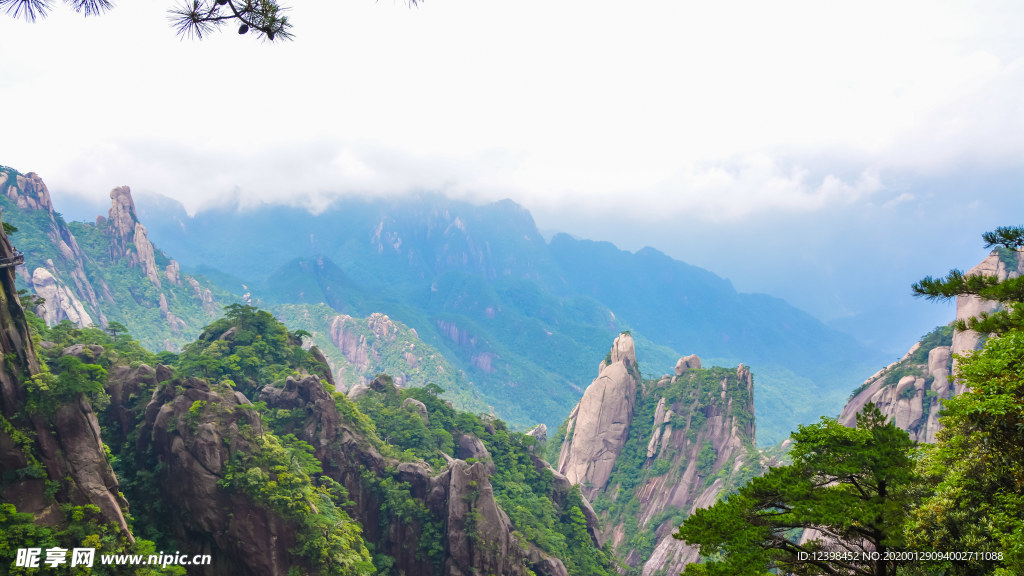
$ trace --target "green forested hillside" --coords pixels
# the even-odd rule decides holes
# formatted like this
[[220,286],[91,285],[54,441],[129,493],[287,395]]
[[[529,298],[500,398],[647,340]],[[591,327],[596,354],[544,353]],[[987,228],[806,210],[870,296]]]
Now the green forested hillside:
[[[527,575],[528,565],[539,575],[563,562],[570,575],[612,574],[611,560],[596,547],[578,490],[556,481],[553,473],[534,452],[541,449],[534,438],[510,431],[502,421],[459,411],[438,397],[443,390],[434,384],[402,390],[380,375],[355,403],[333,389],[330,370],[317,348],[302,349],[303,332],[292,332],[267,312],[235,304],[179,354],[149,352],[127,334],[62,323],[50,328],[30,313],[33,337],[53,371],[23,384],[28,395],[25,411],[47,414],[65,403],[83,401],[97,411],[110,462],[133,514],[128,528],[139,541],[131,548],[116,527],[97,533],[88,511],[50,529],[37,526],[30,516],[16,511],[25,503],[2,490],[4,532],[0,552],[7,559],[18,548],[63,543],[100,534],[95,543],[111,550],[212,550],[219,570],[252,575],[276,561],[265,553],[246,555],[246,546],[285,546],[292,572],[314,574],[447,574],[452,563],[504,566],[499,573]],[[480,477],[457,491],[454,475],[465,472]],[[507,511],[511,524],[488,512],[497,504]],[[445,497],[439,501],[423,482],[445,488]],[[486,547],[512,545],[516,551],[496,555]],[[29,454],[39,450],[29,438],[23,444]],[[452,507],[466,507],[466,517],[453,516]],[[57,484],[50,497],[61,500],[61,487]],[[233,517],[255,523],[246,528]]]
[[389,374],[400,387],[419,387],[434,383],[445,390],[444,397],[457,408],[475,413],[488,413],[492,411],[480,394],[467,380],[464,373],[453,365],[440,351],[420,339],[418,333],[401,323],[379,314],[364,318],[341,315],[324,303],[314,304],[280,304],[270,309],[283,324],[308,332],[312,343],[324,352],[339,389],[350,390],[356,386],[369,384],[378,374]]
[[[218,315],[222,305],[234,301],[234,297],[200,277],[196,278],[176,272],[170,275],[166,272],[172,261],[163,252],[151,246],[159,284],[148,278],[136,260],[139,248],[130,243],[124,251],[116,245],[110,223],[105,221],[95,223],[65,222],[60,213],[53,210],[44,184],[37,178],[27,178],[12,168],[0,167],[0,207],[5,222],[18,228],[12,239],[25,256],[25,266],[19,269],[18,285],[38,294],[45,289],[51,302],[42,304],[53,322],[65,316],[62,307],[75,314],[75,307],[82,317],[72,319],[78,324],[104,326],[112,322],[128,327],[149,350],[178,349],[197,335],[203,326]],[[53,280],[40,283],[40,278]]]

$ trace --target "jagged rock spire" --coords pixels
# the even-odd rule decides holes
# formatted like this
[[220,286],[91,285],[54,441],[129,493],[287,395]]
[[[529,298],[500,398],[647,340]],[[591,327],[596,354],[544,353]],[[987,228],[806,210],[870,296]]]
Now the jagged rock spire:
[[609,357],[610,362],[601,363],[598,376],[586,390],[583,397],[573,410],[567,424],[566,440],[562,447],[558,463],[558,471],[566,476],[570,482],[581,485],[582,492],[589,498],[604,487],[611,473],[614,463],[627,439],[631,422],[639,379],[633,339],[628,333],[622,333],[614,341]]
[[155,261],[155,253],[145,228],[138,220],[130,188],[126,185],[112,189],[110,196],[112,204],[108,212],[108,230],[112,237],[111,254],[112,259],[126,258],[131,266],[137,265],[142,268],[148,279],[157,287],[161,287],[160,270]]

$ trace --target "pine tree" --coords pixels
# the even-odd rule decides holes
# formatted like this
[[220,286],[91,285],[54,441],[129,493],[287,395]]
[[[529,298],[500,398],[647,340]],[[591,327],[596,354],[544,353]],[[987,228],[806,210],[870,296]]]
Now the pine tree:
[[[774,468],[710,508],[697,511],[684,522],[675,537],[700,546],[700,553],[710,561],[688,567],[684,574],[762,576],[772,569],[797,575],[892,576],[899,564],[881,559],[886,551],[904,548],[903,527],[910,507],[918,498],[913,488],[918,484],[910,451],[915,445],[906,432],[887,422],[877,407],[869,403],[858,416],[856,429],[844,427],[834,419],[824,418],[817,425],[803,426],[794,434],[793,465]],[[879,559],[868,557],[877,551]]]
[[[958,269],[952,269],[945,278],[934,278],[929,276],[911,286],[915,296],[925,297],[930,300],[946,300],[963,295],[973,295],[1002,304],[1004,308],[992,313],[984,313],[978,317],[965,320],[958,320],[955,327],[959,330],[973,330],[983,333],[1001,334],[1016,328],[1024,328],[1024,306],[1019,305],[1024,301],[1024,276],[1000,281],[996,276],[966,275]],[[1005,255],[1009,255],[1024,248],[1024,227],[999,227],[995,231],[987,232],[982,235],[986,248],[993,248]]]

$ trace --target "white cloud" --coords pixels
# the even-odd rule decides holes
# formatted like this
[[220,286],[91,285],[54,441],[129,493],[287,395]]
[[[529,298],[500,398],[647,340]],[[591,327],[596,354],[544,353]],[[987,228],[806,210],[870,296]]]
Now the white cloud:
[[714,220],[743,219],[770,209],[803,213],[869,197],[894,173],[934,173],[974,166],[1018,166],[1024,152],[1024,48],[1017,39],[1024,11],[1013,3],[860,2],[847,5],[806,1],[695,4],[653,0],[634,3],[451,0],[409,9],[402,3],[308,1],[293,5],[298,40],[290,44],[263,46],[229,31],[204,42],[178,41],[164,19],[164,3],[124,3],[109,15],[84,21],[60,6],[48,21],[32,26],[8,20],[0,37],[0,93],[9,113],[0,147],[0,162],[41,173],[54,189],[97,196],[120,184],[179,197],[194,209],[238,189],[250,200],[302,197],[319,204],[333,193],[393,194],[428,188],[467,198],[512,197],[529,206],[620,211],[624,204],[638,216],[701,210]]

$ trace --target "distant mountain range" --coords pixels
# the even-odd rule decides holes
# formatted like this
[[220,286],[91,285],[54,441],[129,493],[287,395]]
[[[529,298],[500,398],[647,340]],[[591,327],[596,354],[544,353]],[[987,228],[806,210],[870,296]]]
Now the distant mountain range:
[[737,293],[729,281],[648,247],[632,254],[613,245],[557,234],[545,241],[529,212],[510,200],[479,206],[427,194],[399,199],[347,198],[316,215],[300,208],[272,205],[241,209],[233,205],[189,215],[179,203],[163,196],[133,199],[127,186],[111,192],[112,207],[94,222],[66,223],[54,207],[40,177],[5,168],[0,192],[6,220],[21,228],[14,241],[26,252],[26,266],[19,269],[21,285],[52,301],[42,313],[81,325],[121,322],[150,349],[175,351],[195,337],[225,303],[246,302],[270,309],[294,329],[307,330],[327,355],[340,383],[355,384],[386,371],[414,386],[431,381],[442,384],[462,409],[493,412],[521,429],[540,422],[556,428],[579,399],[608,343],[622,331],[631,331],[647,378],[673,372],[678,357],[698,353],[708,366],[745,364],[753,370],[760,444],[780,442],[797,425],[840,410],[852,385],[884,364],[885,356],[784,302],[765,295]]
[[775,297],[737,293],[729,281],[648,247],[633,254],[604,242],[581,240],[560,233],[545,242],[528,211],[509,200],[480,206],[427,194],[399,199],[347,198],[316,216],[301,208],[273,205],[241,209],[233,205],[189,215],[179,203],[164,197],[140,197],[137,208],[154,241],[191,271],[199,272],[232,292],[248,292],[253,302],[265,306],[325,303],[340,313],[361,317],[381,312],[415,330],[420,338],[450,359],[498,414],[521,427],[540,421],[556,427],[581,394],[593,371],[592,361],[621,330],[631,330],[643,361],[642,371],[652,377],[671,372],[678,357],[696,352],[710,365],[734,366],[741,361],[754,370],[759,442],[777,443],[799,424],[839,411],[853,383],[882,366],[886,357]]

